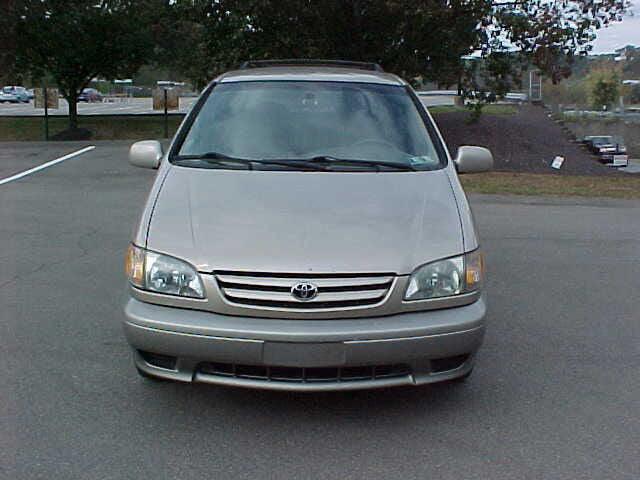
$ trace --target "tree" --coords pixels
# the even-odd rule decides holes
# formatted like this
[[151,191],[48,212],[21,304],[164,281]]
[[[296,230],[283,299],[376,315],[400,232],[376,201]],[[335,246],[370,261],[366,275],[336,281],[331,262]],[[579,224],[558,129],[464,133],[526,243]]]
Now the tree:
[[[384,68],[410,79],[419,77],[443,85],[457,84],[482,103],[500,95],[519,82],[524,65],[534,64],[555,83],[569,76],[575,59],[589,51],[595,30],[620,17],[628,0],[521,1],[472,0],[148,0],[8,0],[16,5],[15,14],[0,16],[0,31],[13,22],[20,40],[16,43],[15,58],[17,67],[37,77],[48,71],[53,76],[70,104],[70,126],[77,126],[75,97],[94,76],[112,77],[129,75],[154,52],[156,62],[181,73],[199,87],[219,72],[237,64],[241,59],[298,58],[317,58],[363,60],[381,63]],[[468,67],[464,58],[472,53],[484,60],[479,74]]]
[[[16,26],[14,22],[7,22],[6,25],[3,21],[0,25],[0,81],[4,81],[15,83],[11,81],[15,72],[15,58],[14,53],[17,39],[15,29]],[[16,4],[15,0],[6,0],[2,7],[2,11],[0,18],[15,18]]]
[[178,21],[174,22],[178,39],[193,36],[193,48],[182,56],[190,61],[182,67],[186,71],[196,69],[203,75],[227,68],[241,58],[336,58],[379,62],[387,69],[409,78],[420,77],[443,85],[472,84],[464,57],[473,53],[486,61],[482,68],[483,84],[490,85],[498,95],[518,83],[525,65],[535,65],[555,83],[569,76],[575,58],[587,54],[597,29],[620,17],[626,6],[626,0],[551,2],[547,0],[512,1],[480,0],[193,0],[170,5],[172,17],[190,18],[181,34]]
[[131,75],[150,57],[153,45],[148,26],[153,21],[151,3],[147,1],[119,0],[15,0],[15,7],[12,17],[5,17],[3,24],[14,22],[17,40],[14,53],[16,69],[38,79],[48,74],[54,79],[61,93],[69,104],[69,129],[77,129],[77,97],[94,77],[114,78]]
[[287,58],[296,57],[361,60],[380,63],[387,69],[410,78],[421,76],[428,80],[451,84],[457,82],[461,67],[461,57],[480,47],[485,35],[478,27],[479,20],[490,13],[490,3],[486,0],[310,0],[236,0],[227,2],[230,11],[239,11],[239,18],[246,18],[248,27],[243,31],[245,51],[255,58]]
[[580,108],[588,104],[588,97],[584,79],[576,79],[578,80],[568,79],[570,80],[554,84],[549,80],[545,81],[543,85],[543,95],[546,103],[553,105],[574,105]]
[[245,41],[244,31],[247,26],[247,19],[239,17],[240,9],[227,0],[214,1],[208,0],[191,0],[187,2],[168,2],[161,11],[160,19],[157,23],[155,33],[156,45],[155,60],[158,65],[166,67],[173,71],[178,72],[191,82],[196,89],[201,89],[217,74],[238,64],[249,53],[243,46]]
[[494,38],[502,37],[501,47],[512,47],[529,56],[533,65],[539,68],[554,84],[571,75],[571,68],[577,58],[586,55],[592,48],[591,43],[595,38],[597,29],[607,26],[610,22],[621,19],[629,4],[629,0],[576,1],[517,0],[495,3],[491,22],[494,27]]
[[616,71],[608,69],[599,69],[591,71],[586,80],[587,87],[589,95],[590,102],[593,108],[600,109],[604,107],[608,107],[613,104],[618,100],[620,93],[620,80]]

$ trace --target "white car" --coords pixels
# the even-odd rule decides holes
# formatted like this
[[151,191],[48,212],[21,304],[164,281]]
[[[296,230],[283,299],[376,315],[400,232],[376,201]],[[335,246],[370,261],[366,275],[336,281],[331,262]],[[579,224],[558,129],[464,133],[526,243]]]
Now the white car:
[[19,103],[19,101],[18,97],[14,94],[9,92],[5,92],[1,90],[0,91],[0,103]]
[[2,94],[0,97],[0,101],[2,102],[21,103],[19,102],[29,103],[30,99],[26,89],[20,86],[5,86],[2,90]]

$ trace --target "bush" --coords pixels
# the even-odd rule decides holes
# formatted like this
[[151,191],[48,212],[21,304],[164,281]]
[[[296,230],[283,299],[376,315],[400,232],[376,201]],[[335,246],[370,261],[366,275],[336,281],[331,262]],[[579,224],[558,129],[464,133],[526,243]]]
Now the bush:
[[608,107],[616,103],[620,94],[620,79],[615,71],[601,69],[592,71],[588,76],[586,80],[590,103],[594,109],[601,109],[604,107]]

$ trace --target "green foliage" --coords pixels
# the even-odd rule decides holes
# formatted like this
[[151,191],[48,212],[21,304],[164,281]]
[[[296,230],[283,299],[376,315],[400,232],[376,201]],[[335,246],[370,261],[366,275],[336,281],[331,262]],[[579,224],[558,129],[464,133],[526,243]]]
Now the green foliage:
[[462,95],[467,101],[467,107],[471,113],[469,121],[474,122],[479,119],[486,105],[494,102],[498,99],[505,96],[514,85],[520,86],[522,74],[527,65],[526,57],[516,52],[493,52],[486,55],[484,59],[479,58],[466,61],[460,84]]
[[[160,38],[161,62],[166,62],[200,85],[218,72],[236,65],[240,59],[285,58],[317,58],[363,60],[381,63],[386,69],[410,78],[418,78],[447,86],[458,84],[471,88],[471,82],[463,57],[475,51],[486,60],[481,80],[475,80],[497,97],[517,84],[525,63],[532,63],[556,83],[569,75],[575,58],[588,52],[596,28],[619,16],[624,8],[624,0],[553,2],[542,0],[498,3],[491,0],[192,0],[188,2],[171,2],[164,6],[168,21],[162,22],[166,31]],[[517,47],[521,55],[512,55],[513,47]]]
[[574,79],[573,78],[560,83],[554,84],[549,80],[543,83],[543,97],[546,103],[553,105],[563,104],[564,105],[570,105],[585,106],[589,103],[587,89],[584,79]]
[[135,72],[140,65],[149,59],[152,48],[152,42],[147,30],[140,27],[152,21],[150,4],[145,1],[101,0],[15,0],[15,16],[8,21],[15,22],[16,35],[20,39],[14,51],[16,69],[38,79],[47,74],[51,75],[63,95],[69,103],[69,125],[71,129],[77,127],[76,97],[94,77],[113,78],[128,76]]
[[586,83],[589,95],[590,104],[597,109],[610,106],[618,100],[621,86],[619,77],[615,70],[598,69],[591,72],[586,79]]
[[154,35],[156,48],[155,59],[157,65],[166,67],[182,75],[197,89],[201,89],[216,75],[238,65],[241,60],[257,54],[248,47],[247,32],[249,28],[247,23],[248,19],[242,5],[247,2],[225,0],[193,0],[186,2],[168,2],[158,9],[160,17]]
[[[2,60],[13,69],[39,78],[47,72],[52,76],[71,105],[71,124],[75,122],[75,96],[95,76],[107,78],[130,76],[145,62],[185,77],[200,88],[218,73],[236,65],[243,59],[292,58],[320,58],[374,61],[406,78],[432,81],[444,86],[458,85],[473,102],[475,112],[517,85],[525,65],[534,64],[555,83],[569,76],[575,58],[588,53],[595,29],[618,17],[625,8],[625,0],[554,2],[539,0],[523,2],[497,2],[491,0],[84,0],[5,0],[9,7],[0,16],[0,34],[21,38],[9,55],[1,48]],[[484,61],[478,66],[469,66],[463,57],[477,51]]]
[[626,0],[603,0],[599,2],[590,1],[552,2],[545,0],[534,0],[523,2],[505,2],[496,6],[495,22],[499,27],[498,33],[506,36],[512,44],[531,57],[533,64],[538,67],[554,84],[570,76],[572,67],[578,57],[586,55],[593,47],[589,44],[595,37],[595,30],[606,26],[612,21],[620,18],[628,4]]
[[5,0],[2,4],[0,12],[0,81],[15,84],[17,79],[15,68],[15,57],[14,53],[17,41],[16,30],[16,26],[15,22],[7,20],[15,18],[16,14],[16,2],[13,0]]
[[237,65],[241,60],[279,58],[315,58],[360,60],[382,63],[386,69],[400,73],[410,78],[420,76],[428,80],[450,85],[457,82],[461,68],[461,56],[479,47],[484,36],[477,26],[478,19],[489,13],[490,3],[486,0],[425,1],[337,0],[314,1],[310,0],[194,0],[168,4],[164,10],[167,20],[162,22],[163,34],[158,36],[159,62],[180,70],[193,82],[200,85],[219,72]]

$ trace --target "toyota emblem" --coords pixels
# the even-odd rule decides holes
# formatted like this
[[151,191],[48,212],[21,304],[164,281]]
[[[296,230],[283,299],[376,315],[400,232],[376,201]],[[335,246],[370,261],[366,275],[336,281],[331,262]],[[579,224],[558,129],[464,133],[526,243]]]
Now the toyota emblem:
[[307,301],[312,299],[316,297],[318,293],[318,287],[311,283],[306,282],[302,282],[295,285],[291,288],[291,294],[298,300],[303,301]]

